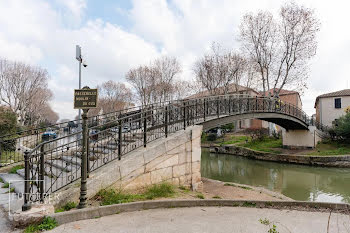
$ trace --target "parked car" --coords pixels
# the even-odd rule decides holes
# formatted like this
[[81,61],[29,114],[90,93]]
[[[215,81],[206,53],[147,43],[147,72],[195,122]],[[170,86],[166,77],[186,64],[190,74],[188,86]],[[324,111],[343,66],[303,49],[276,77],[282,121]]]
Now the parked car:
[[89,135],[90,135],[90,139],[95,140],[95,141],[98,140],[98,132],[100,131],[96,130],[90,130]]
[[52,129],[50,128],[42,134],[42,140],[45,141],[57,138],[57,133]]

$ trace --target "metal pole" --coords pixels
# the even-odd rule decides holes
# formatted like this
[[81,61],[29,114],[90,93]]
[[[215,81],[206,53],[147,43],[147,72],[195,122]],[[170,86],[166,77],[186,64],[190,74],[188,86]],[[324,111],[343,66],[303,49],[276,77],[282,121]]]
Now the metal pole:
[[24,152],[25,171],[24,191],[24,203],[22,207],[22,211],[25,211],[30,210],[31,206],[29,202],[30,188],[30,174],[29,157],[29,152],[27,151]]
[[[147,122],[146,115],[145,113],[144,122],[144,127],[143,132],[144,130],[143,134],[145,135],[143,135],[144,139],[144,147],[146,147],[147,141]],[[153,116],[153,112],[152,110],[152,114]]]
[[185,110],[186,104],[187,103],[183,102],[183,126],[185,130],[186,128],[186,110],[185,112],[186,108]]
[[40,171],[39,169],[40,175],[39,179],[40,187],[40,200],[43,204],[44,200],[44,176],[45,172],[44,161],[45,163],[44,158],[44,144],[43,144],[40,149]]
[[[80,60],[79,63],[79,89],[81,89],[81,64],[82,60]],[[81,109],[78,110],[78,116],[79,124],[81,127]]]
[[165,136],[167,139],[168,133],[168,106],[166,106],[165,109]]
[[82,127],[83,133],[82,153],[81,170],[81,180],[80,201],[78,207],[79,209],[84,208],[86,207],[87,203],[87,144],[88,140],[87,139],[88,135],[87,117],[88,109],[84,109],[83,112],[82,116],[83,124],[82,122],[83,129]]
[[[122,122],[123,121],[119,120],[118,125],[118,160],[121,160],[122,146]],[[119,117],[120,119],[120,116]]]

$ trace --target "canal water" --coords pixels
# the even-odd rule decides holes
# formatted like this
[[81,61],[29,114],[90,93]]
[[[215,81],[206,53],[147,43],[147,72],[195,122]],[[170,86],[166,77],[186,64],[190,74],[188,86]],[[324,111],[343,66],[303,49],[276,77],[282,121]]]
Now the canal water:
[[339,203],[350,203],[350,169],[344,168],[334,168],[316,167],[264,161],[254,160],[243,157],[231,155],[209,153],[208,149],[202,149],[201,166],[201,172],[203,177],[222,181],[231,182],[256,186],[261,186],[274,191],[278,192],[295,200],[306,201],[330,202]]

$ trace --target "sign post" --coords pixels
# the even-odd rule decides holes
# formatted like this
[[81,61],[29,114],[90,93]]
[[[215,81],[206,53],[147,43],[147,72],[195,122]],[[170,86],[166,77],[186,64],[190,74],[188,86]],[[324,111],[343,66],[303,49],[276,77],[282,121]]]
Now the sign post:
[[97,108],[97,103],[98,93],[97,89],[90,89],[89,87],[85,87],[82,89],[76,89],[74,93],[74,109],[83,109],[82,120],[83,120],[82,125],[82,135],[83,133],[82,142],[82,151],[81,149],[82,154],[81,161],[82,159],[81,166],[81,179],[80,200],[78,208],[85,208],[87,203],[87,175],[88,153],[89,153],[88,148],[88,127],[87,122],[88,116],[88,112],[90,108]]

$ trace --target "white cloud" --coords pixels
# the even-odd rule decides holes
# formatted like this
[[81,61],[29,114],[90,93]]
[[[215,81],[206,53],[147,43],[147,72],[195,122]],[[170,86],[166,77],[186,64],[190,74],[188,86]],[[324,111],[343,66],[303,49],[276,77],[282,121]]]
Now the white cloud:
[[58,0],[58,3],[61,4],[68,10],[69,14],[65,16],[71,16],[71,20],[75,20],[76,22],[80,22],[81,19],[84,14],[85,9],[87,8],[87,5],[85,0]]
[[[129,12],[116,6],[120,16],[125,16],[132,22],[132,26],[125,30],[119,26],[101,19],[90,19],[86,14],[88,6],[85,0],[70,0],[56,1],[60,6],[64,6],[65,11],[61,11],[44,0],[13,0],[11,1],[0,1],[0,56],[40,65],[48,69],[52,77],[49,85],[56,95],[52,105],[60,114],[61,118],[73,118],[77,112],[72,107],[73,90],[78,84],[78,64],[75,58],[75,44],[81,45],[84,57],[87,61],[88,67],[82,70],[83,85],[94,86],[103,81],[110,79],[124,81],[124,76],[128,69],[150,61],[161,54],[166,54],[178,57],[183,66],[183,77],[187,79],[193,78],[192,68],[194,61],[206,51],[213,41],[217,41],[227,48],[238,48],[239,44],[235,39],[238,35],[238,26],[244,13],[260,9],[267,10],[277,13],[281,4],[280,0],[248,0],[244,1],[220,0],[216,1],[208,0],[168,0],[132,0],[133,6]],[[298,0],[297,2],[316,9],[316,12],[322,23],[321,31],[319,35],[319,48],[316,57],[311,61],[309,87],[302,98],[304,103],[305,110],[310,114],[314,112],[313,105],[314,100],[318,94],[346,88],[346,84],[349,79],[348,71],[350,44],[350,31],[346,29],[346,23],[350,21],[350,16],[347,11],[350,3],[344,0],[336,0],[333,5],[326,2],[310,0]],[[71,23],[70,16],[74,19]]]

